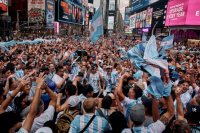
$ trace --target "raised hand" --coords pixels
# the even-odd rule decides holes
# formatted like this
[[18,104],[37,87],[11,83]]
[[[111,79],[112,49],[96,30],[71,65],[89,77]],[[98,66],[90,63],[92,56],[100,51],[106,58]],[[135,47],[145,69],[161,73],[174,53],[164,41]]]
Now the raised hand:
[[9,76],[8,79],[10,79],[16,77],[16,74],[13,74]]
[[30,82],[29,79],[22,79],[18,87],[21,89],[22,89]]
[[36,81],[37,85],[38,88],[42,88],[43,84],[44,84],[46,75],[43,74],[45,73],[40,73],[40,74]]

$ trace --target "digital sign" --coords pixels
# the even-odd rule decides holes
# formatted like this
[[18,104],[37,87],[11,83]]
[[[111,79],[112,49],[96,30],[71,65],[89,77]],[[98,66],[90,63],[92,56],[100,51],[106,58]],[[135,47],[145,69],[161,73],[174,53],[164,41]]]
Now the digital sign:
[[58,15],[58,21],[63,22],[73,23],[76,24],[80,25],[84,25],[84,20],[85,10],[81,7],[75,4],[70,2],[71,1],[63,0],[59,0],[58,5],[59,10]]
[[200,8],[199,10],[200,1],[198,0],[182,0],[180,1],[174,1],[168,2],[167,11],[165,26],[185,25],[200,25]]
[[0,7],[3,11],[7,11],[7,0],[0,0]]

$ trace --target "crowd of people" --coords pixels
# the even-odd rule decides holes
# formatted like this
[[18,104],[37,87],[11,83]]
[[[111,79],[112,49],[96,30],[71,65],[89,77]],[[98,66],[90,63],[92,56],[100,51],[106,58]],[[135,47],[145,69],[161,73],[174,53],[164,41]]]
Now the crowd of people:
[[[200,54],[197,53],[193,54],[185,54],[178,51],[172,52],[173,50],[188,49],[199,51],[197,47],[179,43],[170,50],[166,50],[164,60],[168,61],[168,68],[162,72],[161,78],[165,86],[171,85],[169,94],[159,98],[148,91],[151,84],[151,75],[146,71],[137,69],[132,63],[133,63],[127,56],[128,51],[135,47],[139,42],[122,36],[118,37],[101,37],[96,44],[91,43],[87,37],[80,37],[77,39],[73,36],[61,37],[54,42],[44,42],[33,44],[14,45],[9,47],[9,53],[1,49],[0,64],[0,126],[1,124],[0,132],[5,133],[68,133],[134,133],[132,132],[141,133],[196,133],[200,132],[200,91],[199,87],[200,81]],[[157,41],[158,51],[161,43]],[[155,85],[158,92],[160,87]]]

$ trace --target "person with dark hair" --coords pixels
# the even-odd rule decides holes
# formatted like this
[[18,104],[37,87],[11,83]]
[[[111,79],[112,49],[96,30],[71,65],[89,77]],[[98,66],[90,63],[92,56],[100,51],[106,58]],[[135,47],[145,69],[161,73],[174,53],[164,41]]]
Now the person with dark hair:
[[65,74],[65,77],[64,74],[64,70],[62,66],[58,66],[56,69],[56,74],[53,76],[52,81],[54,81],[55,82],[58,89],[58,92],[60,92],[62,87],[66,80],[67,79],[69,78],[69,74]]
[[[130,111],[131,107],[132,107],[141,100],[137,99],[139,98],[143,95],[143,91],[140,87],[136,86],[135,86],[131,88],[129,86],[125,87],[126,89],[126,91],[123,91],[122,84],[124,79],[127,79],[130,75],[128,73],[124,74],[121,78],[117,89],[119,91],[117,92],[118,94],[119,99],[123,105],[124,114],[126,119],[127,124],[128,123],[130,118],[130,113],[129,115]],[[124,92],[126,93],[123,93]]]
[[121,133],[123,129],[128,128],[127,123],[126,125],[126,120],[124,116],[121,112],[117,111],[115,112],[113,112],[110,116],[110,122],[112,129],[111,133]]
[[77,90],[76,86],[70,83],[69,83],[65,86],[64,90],[65,88],[65,94],[66,98],[62,99],[62,102],[61,100],[62,96],[60,93],[60,98],[59,96],[57,102],[56,107],[56,112],[59,112],[65,110],[68,106],[68,99],[73,95],[77,95]]
[[109,95],[105,96],[102,100],[103,101],[99,100],[100,104],[98,104],[99,108],[97,108],[95,114],[98,116],[106,118],[108,121],[109,123],[110,119],[109,121],[109,116],[116,110],[112,109],[111,110],[112,101],[111,97]]

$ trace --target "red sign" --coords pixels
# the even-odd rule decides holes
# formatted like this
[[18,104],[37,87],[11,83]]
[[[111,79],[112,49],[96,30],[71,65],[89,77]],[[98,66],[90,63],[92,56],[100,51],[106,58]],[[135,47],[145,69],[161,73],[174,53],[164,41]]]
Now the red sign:
[[7,0],[0,0],[0,7],[3,11],[7,11]]

